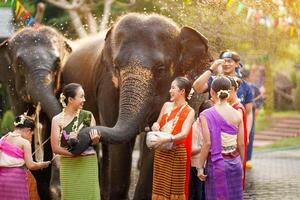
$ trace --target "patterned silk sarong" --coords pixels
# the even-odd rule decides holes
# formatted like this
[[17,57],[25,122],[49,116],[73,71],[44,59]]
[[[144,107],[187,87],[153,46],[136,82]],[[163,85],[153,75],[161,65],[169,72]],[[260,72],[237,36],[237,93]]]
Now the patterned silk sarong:
[[28,200],[29,198],[28,190],[28,186],[26,170],[23,166],[24,160],[24,150],[15,145],[6,142],[3,137],[0,141],[0,148],[1,154],[0,159],[6,159],[7,166],[0,166],[0,200],[8,200],[17,199]]
[[[153,183],[152,200],[188,200],[188,188],[190,168],[191,149],[191,145],[192,135],[190,130],[189,134],[185,139],[178,141],[174,142],[175,145],[172,150],[160,150],[158,148],[155,152],[154,160]],[[162,131],[170,130],[173,135],[175,135],[180,132],[181,132],[182,126],[189,113],[191,109],[190,107],[185,105],[185,107],[177,108],[173,110],[169,114],[164,114],[160,122],[160,126]],[[173,129],[164,126],[168,126],[168,122],[173,119],[179,117]]]
[[238,129],[233,125],[228,123],[217,111],[214,107],[208,109],[201,113],[201,115],[204,115],[207,121],[208,127],[210,132],[211,144],[211,150],[210,155],[207,160],[206,169],[208,177],[205,183],[205,195],[207,200],[243,200],[242,179],[242,165],[240,157],[237,151],[230,156],[226,156],[222,155],[222,149],[221,132],[224,132],[228,134],[234,135],[238,134]]

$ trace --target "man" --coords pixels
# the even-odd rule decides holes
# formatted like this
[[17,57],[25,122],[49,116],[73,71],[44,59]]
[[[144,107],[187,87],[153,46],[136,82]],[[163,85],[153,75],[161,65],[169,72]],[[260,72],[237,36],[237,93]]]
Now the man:
[[[214,78],[213,74],[222,66],[222,73],[227,76],[236,77],[240,74],[239,69],[241,68],[240,57],[236,52],[230,51],[225,51],[220,54],[220,58],[214,61],[210,68],[201,75],[193,84],[193,89],[197,92],[203,93],[204,92],[210,91],[211,84]],[[253,104],[253,98],[250,86],[244,79],[238,88],[237,95],[246,110],[247,126],[247,135],[249,136],[253,121],[253,116],[252,112]]]

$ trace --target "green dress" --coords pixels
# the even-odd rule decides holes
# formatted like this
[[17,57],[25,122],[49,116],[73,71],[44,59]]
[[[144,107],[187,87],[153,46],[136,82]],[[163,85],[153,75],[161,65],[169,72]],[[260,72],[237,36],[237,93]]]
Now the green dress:
[[[97,156],[94,152],[94,154],[89,154],[84,156],[68,157],[61,156],[60,160],[61,164],[60,169],[60,174],[61,190],[62,200],[100,200],[100,193],[98,177],[98,165]],[[91,118],[92,115],[90,111],[81,110],[79,114],[79,120],[78,127],[82,123],[84,124],[84,128],[90,126]],[[63,129],[65,133],[61,137],[61,147],[67,147],[66,136],[71,132],[73,124],[76,120],[76,117]]]

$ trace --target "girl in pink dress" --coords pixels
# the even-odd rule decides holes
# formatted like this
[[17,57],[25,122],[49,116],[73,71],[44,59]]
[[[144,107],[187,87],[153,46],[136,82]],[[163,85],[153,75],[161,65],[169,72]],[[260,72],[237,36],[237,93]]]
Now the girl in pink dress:
[[25,115],[21,115],[16,118],[14,123],[15,127],[14,131],[7,134],[3,136],[0,140],[0,188],[1,200],[12,200],[14,199],[25,200],[29,199],[28,184],[27,179],[26,168],[33,170],[45,168],[50,164],[50,161],[36,163],[32,159],[31,145],[27,138],[31,138],[35,125],[34,121],[29,117]]

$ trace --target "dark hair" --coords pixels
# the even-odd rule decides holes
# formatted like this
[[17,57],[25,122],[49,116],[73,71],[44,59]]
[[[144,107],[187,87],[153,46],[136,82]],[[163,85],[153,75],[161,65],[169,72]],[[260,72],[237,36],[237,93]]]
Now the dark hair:
[[[212,83],[211,88],[217,93],[222,90],[224,91],[228,91],[228,93],[231,87],[231,83],[229,79],[227,77],[223,76],[219,76],[214,79]],[[224,99],[226,98],[230,95],[226,92],[220,92],[217,96],[219,97],[217,98]]]
[[239,87],[241,83],[241,79],[238,78],[234,78],[230,76],[226,76],[230,81],[231,82],[231,86],[234,87],[234,88],[236,92]]
[[177,77],[173,80],[177,83],[176,84],[180,90],[184,89],[185,91],[185,98],[187,98],[191,90],[192,85],[190,81],[185,77]]
[[35,122],[31,117],[24,115],[20,115],[16,117],[14,123],[16,128],[22,129],[25,128],[29,128],[33,131],[35,128]]
[[66,98],[64,100],[66,104],[68,104],[68,99],[69,97],[74,98],[76,96],[77,90],[77,89],[81,87],[82,89],[82,86],[80,84],[76,83],[70,83],[66,85],[63,88],[62,92],[65,97]]
[[239,62],[240,60],[240,55],[236,52],[228,50],[221,52],[219,56],[220,59],[226,58],[230,58],[236,62]]
[[199,109],[199,113],[200,113],[205,110],[213,106],[213,102],[212,104],[211,100],[206,100],[200,105]]

